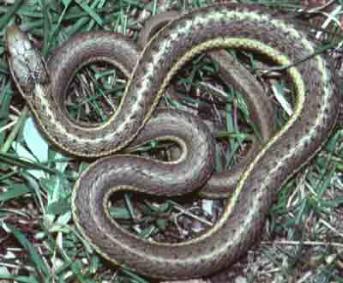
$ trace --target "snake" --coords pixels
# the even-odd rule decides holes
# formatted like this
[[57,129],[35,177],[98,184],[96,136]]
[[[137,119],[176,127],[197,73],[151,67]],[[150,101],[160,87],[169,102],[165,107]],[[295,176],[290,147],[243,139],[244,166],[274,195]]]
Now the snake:
[[[144,161],[153,161],[122,154],[98,159],[83,172],[74,187],[72,195],[72,211],[76,226],[99,254],[114,264],[128,267],[145,276],[166,279],[185,279],[206,276],[235,263],[252,245],[259,237],[269,209],[276,197],[279,188],[312,158],[326,142],[337,121],[342,97],[328,59],[316,53],[316,46],[303,31],[261,6],[226,3],[220,3],[183,14],[172,20],[155,35],[143,49],[129,78],[123,98],[116,113],[100,126],[85,129],[74,125],[68,120],[59,120],[62,110],[47,104],[47,99],[52,94],[48,90],[54,88],[60,89],[62,94],[65,86],[55,83],[62,79],[68,82],[76,69],[66,69],[62,72],[58,72],[68,61],[75,62],[81,55],[74,49],[60,51],[64,56],[45,65],[42,61],[24,66],[13,58],[9,60],[12,76],[25,95],[27,101],[31,99],[31,110],[43,131],[61,149],[71,154],[86,157],[91,156],[91,149],[101,152],[101,157],[124,149],[154,117],[153,112],[175,74],[188,62],[197,55],[212,49],[223,48],[243,50],[259,54],[283,69],[285,76],[291,85],[295,100],[293,112],[288,121],[267,141],[244,169],[220,218],[211,228],[196,238],[180,243],[163,243],[142,239],[128,232],[109,216],[107,208],[109,197],[116,192],[127,190],[153,195],[168,196],[180,195],[194,190],[188,185],[196,182],[189,177],[199,169],[200,183],[205,183],[212,169],[203,163],[195,163],[191,168],[183,172],[185,179],[171,177],[170,173],[177,170],[176,165],[185,163],[187,158],[194,153],[187,148],[196,140],[192,138],[181,141],[173,134],[165,137],[173,139],[185,150],[182,156],[170,164],[162,162],[147,166]],[[112,61],[103,54],[112,51],[118,47],[108,42],[105,34],[99,32],[97,58]],[[80,41],[78,47],[85,50],[84,62],[91,62],[94,54],[89,41]],[[207,139],[198,146],[200,152],[209,151],[203,160],[213,160],[211,141]],[[154,168],[169,166],[164,177],[150,170],[149,166]],[[19,36],[16,32],[17,38],[7,37],[8,50],[16,44]],[[21,70],[30,70],[29,75],[21,77],[19,70],[14,69],[17,64]],[[146,188],[145,181],[155,179],[155,185]],[[55,70],[53,80],[43,69]],[[126,56],[129,52],[118,49],[120,56]],[[165,179],[170,186],[165,188],[161,185]],[[198,126],[196,130],[200,133],[201,127],[206,133],[206,127]],[[22,85],[33,80],[34,84]],[[192,118],[185,118],[192,125]],[[62,95],[54,99],[64,100]],[[133,168],[133,160],[137,166]]]
[[[178,11],[168,11],[150,18],[140,34],[138,41],[138,47],[121,35],[112,33],[98,32],[79,34],[70,39],[57,49],[49,58],[46,66],[41,55],[33,48],[22,50],[22,46],[30,46],[31,44],[27,37],[15,27],[9,28],[7,32],[7,48],[12,55],[9,59],[10,70],[18,88],[30,107],[43,134],[58,148],[67,153],[80,157],[97,158],[111,153],[111,146],[106,152],[102,148],[102,135],[107,135],[102,125],[95,127],[91,124],[70,119],[64,105],[67,87],[78,70],[94,61],[106,61],[117,67],[128,78],[139,56],[138,49],[143,47],[154,33],[168,22],[180,15]],[[251,73],[226,52],[220,51],[211,51],[210,56],[219,66],[218,73],[223,82],[233,85],[244,97],[251,114],[251,120],[255,122],[260,134],[260,139],[254,139],[251,146],[243,159],[228,170],[218,173],[214,173],[199,192],[200,196],[210,198],[222,198],[228,196],[237,183],[242,170],[251,160],[263,143],[270,139],[275,129],[275,114],[271,102],[266,96],[264,90]],[[167,126],[161,122],[144,130],[144,140],[138,135],[127,150],[129,152],[140,144],[157,137],[160,130]],[[93,133],[100,138],[82,144],[83,137],[88,138]],[[169,88],[165,95],[176,98],[175,92]],[[110,51],[110,45],[116,47]],[[105,40],[107,45],[102,45]]]

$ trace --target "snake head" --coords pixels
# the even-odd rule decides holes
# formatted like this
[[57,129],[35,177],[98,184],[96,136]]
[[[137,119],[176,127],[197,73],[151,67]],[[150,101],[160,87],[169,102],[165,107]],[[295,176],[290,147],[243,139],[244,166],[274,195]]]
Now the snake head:
[[34,90],[37,84],[45,84],[49,81],[45,63],[43,57],[36,48],[34,48],[27,35],[16,26],[9,26],[6,31],[6,48],[7,50],[9,67],[12,77],[15,82],[18,89],[25,98],[34,94]]

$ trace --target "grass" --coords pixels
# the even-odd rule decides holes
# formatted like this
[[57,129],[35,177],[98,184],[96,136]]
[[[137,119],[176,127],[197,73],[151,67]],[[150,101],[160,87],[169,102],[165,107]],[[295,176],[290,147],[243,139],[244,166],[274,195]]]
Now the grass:
[[[64,156],[49,145],[36,129],[28,108],[11,81],[6,61],[3,38],[5,26],[17,22],[36,39],[36,43],[46,55],[72,35],[80,32],[94,30],[107,30],[120,32],[136,40],[143,23],[148,16],[171,8],[185,10],[207,5],[212,1],[148,1],[128,0],[110,1],[106,0],[80,1],[17,0],[1,2],[0,13],[0,282],[153,282],[127,269],[114,268],[100,258],[80,235],[73,225],[70,208],[71,188],[88,163]],[[343,163],[343,130],[337,127],[324,148],[308,166],[302,170],[280,190],[277,201],[270,211],[260,244],[255,246],[245,257],[228,271],[212,279],[213,283],[224,277],[226,282],[343,282],[343,183],[342,179]],[[244,152],[247,141],[254,132],[254,126],[249,119],[249,113],[239,93],[215,80],[217,65],[200,55],[183,70],[174,83],[181,96],[176,99],[165,99],[168,105],[179,108],[186,107],[198,112],[213,124],[224,125],[218,137],[216,170],[220,171],[234,164]],[[126,228],[142,237],[160,240],[176,241],[188,239],[201,232],[219,217],[222,206],[222,201],[200,200],[196,197],[165,200],[139,196],[128,193],[118,197],[117,206],[112,206],[110,211]],[[115,103],[121,96],[126,79],[116,70],[102,66],[92,65],[76,77],[74,90],[80,95],[67,101],[70,113],[76,119],[103,121],[115,110]],[[340,18],[342,26],[343,2],[336,0],[336,6],[322,12],[313,20],[308,19],[304,22],[313,37],[321,31],[320,48],[338,46],[343,33],[337,25]],[[286,111],[288,106],[286,82],[278,79],[275,75],[264,81],[279,110],[278,121],[280,126],[287,117]],[[173,148],[168,144],[152,142],[138,149],[140,154],[152,154],[158,158],[168,158]],[[298,1],[257,1],[239,1],[266,4],[275,9],[284,8],[295,12],[302,8]],[[252,70],[261,66],[261,62],[250,54],[238,53],[238,57]],[[336,69],[342,74],[342,54],[338,50],[332,55]],[[302,17],[311,16],[310,9]],[[212,113],[213,119],[205,113]]]

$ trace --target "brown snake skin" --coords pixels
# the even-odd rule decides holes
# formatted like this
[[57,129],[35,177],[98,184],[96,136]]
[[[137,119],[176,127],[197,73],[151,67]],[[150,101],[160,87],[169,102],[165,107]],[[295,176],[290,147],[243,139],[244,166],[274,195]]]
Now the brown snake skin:
[[[251,119],[256,125],[259,130],[260,137],[255,138],[252,145],[242,160],[231,168],[220,173],[214,173],[200,191],[200,196],[211,198],[223,198],[232,192],[238,181],[242,171],[253,158],[261,147],[263,143],[267,142],[275,131],[276,127],[275,122],[275,113],[270,99],[265,95],[265,91],[261,85],[249,71],[232,56],[227,52],[223,50],[214,51],[208,52],[209,57],[218,64],[218,75],[224,83],[235,87],[235,89],[241,93],[247,105],[251,115]],[[150,17],[146,22],[138,37],[138,44],[142,49],[156,33],[169,22],[180,16],[180,12],[174,11],[167,11]],[[173,87],[168,88],[169,95],[176,98]]]

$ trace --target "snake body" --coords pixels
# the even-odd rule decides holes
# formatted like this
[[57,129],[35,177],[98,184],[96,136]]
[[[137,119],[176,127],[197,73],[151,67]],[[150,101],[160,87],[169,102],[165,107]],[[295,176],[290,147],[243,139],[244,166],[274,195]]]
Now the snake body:
[[[250,72],[231,55],[227,52],[223,50],[214,50],[207,53],[211,59],[215,61],[218,65],[218,75],[224,83],[229,83],[230,86],[234,86],[235,90],[240,92],[244,98],[246,102],[251,116],[251,120],[255,122],[260,134],[260,139],[255,139],[245,157],[228,170],[218,173],[214,173],[199,192],[201,196],[209,198],[220,198],[227,197],[232,192],[236,185],[243,170],[246,166],[253,158],[257,153],[258,149],[271,138],[276,129],[275,120],[275,112],[269,98],[265,95],[265,91],[261,85]],[[180,16],[180,13],[176,11],[167,11],[156,15],[148,19],[139,35],[138,41],[138,45],[142,48],[146,45],[154,34],[155,34],[169,22]],[[169,95],[177,98],[170,86],[167,91]]]
[[[74,188],[72,199],[74,221],[82,233],[102,256],[117,264],[127,266],[142,274],[152,277],[171,279],[199,277],[208,275],[234,263],[252,244],[259,235],[267,213],[279,188],[319,150],[330,134],[337,120],[341,98],[328,64],[322,56],[312,56],[315,51],[315,45],[307,39],[306,35],[288,23],[272,17],[267,10],[254,6],[219,4],[190,12],[177,18],[160,31],[144,49],[130,77],[123,99],[117,112],[104,124],[98,127],[85,129],[69,124],[63,125],[57,118],[61,113],[45,111],[50,107],[44,104],[44,97],[51,95],[44,85],[48,79],[44,75],[34,87],[34,93],[41,98],[39,106],[32,101],[31,108],[41,122],[43,116],[46,126],[42,122],[41,127],[57,145],[69,145],[63,150],[76,155],[89,156],[91,148],[107,154],[120,150],[132,141],[152,115],[153,111],[172,78],[181,67],[199,53],[215,48],[227,48],[242,49],[259,53],[280,66],[288,66],[286,74],[293,87],[296,98],[294,112],[287,123],[267,142],[245,169],[219,221],[200,237],[179,244],[158,243],[141,239],[127,232],[108,216],[107,202],[110,195],[115,192],[128,189],[149,194],[176,195],[191,191],[191,187],[173,186],[163,189],[164,181],[174,181],[158,176],[158,184],[150,188],[143,186],[141,180],[151,180],[151,171],[140,165],[132,171],[131,157],[121,155],[99,159],[83,173]],[[48,65],[49,70],[57,70],[69,61],[73,62],[80,55],[75,51],[60,59],[59,63]],[[115,47],[100,38],[99,44],[109,52]],[[71,77],[76,70],[65,70],[64,74],[57,72],[58,76]],[[208,177],[210,169],[205,169],[200,184]],[[189,174],[185,174],[186,179],[179,183],[193,183]],[[209,146],[204,143],[200,150],[210,150]],[[100,48],[97,55],[99,59],[103,55]],[[79,46],[87,50],[87,42]],[[183,157],[193,154],[189,149]],[[34,101],[35,94],[26,99]],[[18,73],[11,71],[18,79]],[[49,119],[55,123],[46,123]],[[59,82],[59,77],[52,82]]]

